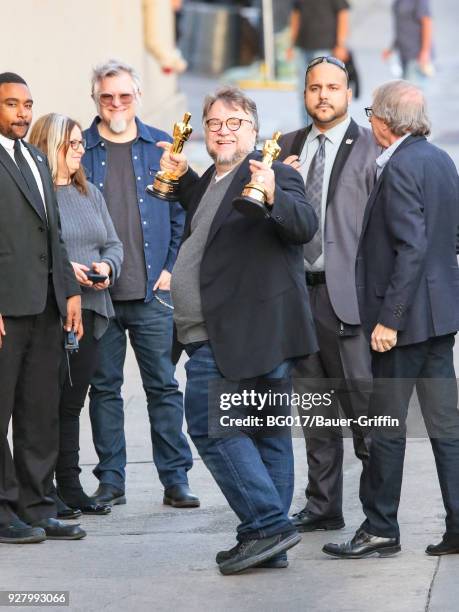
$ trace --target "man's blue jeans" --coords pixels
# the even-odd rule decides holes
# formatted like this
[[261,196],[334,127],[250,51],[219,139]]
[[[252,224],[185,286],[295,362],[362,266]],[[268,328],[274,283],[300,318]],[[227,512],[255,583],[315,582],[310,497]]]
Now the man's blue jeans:
[[[99,342],[99,365],[93,378],[90,394],[90,413],[94,443],[100,461],[94,470],[95,476],[103,483],[111,484],[124,490],[126,458],[126,444],[124,430],[124,412],[121,391],[127,342],[127,332],[137,360],[147,400],[154,460],[161,482],[165,488],[178,484],[187,484],[187,472],[192,466],[192,456],[186,437],[182,432],[183,416],[183,400],[174,376],[174,367],[171,361],[172,327],[172,310],[156,299],[146,303],[142,300],[114,302],[115,318],[111,320],[108,329]],[[170,302],[169,292],[159,291],[158,296],[164,302]]]
[[[187,352],[190,358],[186,364],[187,380],[185,396],[185,410],[189,433],[198,450],[201,457],[225,496],[229,504],[240,520],[237,537],[239,541],[268,537],[277,533],[294,530],[288,516],[294,485],[294,467],[291,434],[270,437],[242,434],[220,438],[208,438],[208,418],[209,380],[224,379],[216,364],[210,345],[206,343],[195,350],[192,344],[187,346]],[[263,378],[289,378],[290,362],[286,361]]]

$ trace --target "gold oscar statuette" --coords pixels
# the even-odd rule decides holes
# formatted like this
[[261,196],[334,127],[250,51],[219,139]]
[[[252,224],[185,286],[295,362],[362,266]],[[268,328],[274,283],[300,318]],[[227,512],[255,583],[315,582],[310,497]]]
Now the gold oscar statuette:
[[[146,187],[146,190],[149,194],[166,201],[178,201],[178,176],[172,172],[164,171],[157,171],[153,184]],[[192,132],[192,128],[189,124],[191,113],[187,112],[183,116],[183,121],[174,124],[173,133],[173,141],[170,150],[171,153],[181,153],[183,149],[184,144],[189,138]]]
[[[251,182],[245,185],[241,195],[233,200],[233,205],[235,209],[246,216],[259,218],[268,216],[266,204],[266,191],[262,181],[263,177],[259,177],[255,176]],[[281,135],[281,131],[276,131],[271,139],[266,140],[262,152],[262,162],[271,167],[273,162],[278,158],[281,151],[278,141]]]

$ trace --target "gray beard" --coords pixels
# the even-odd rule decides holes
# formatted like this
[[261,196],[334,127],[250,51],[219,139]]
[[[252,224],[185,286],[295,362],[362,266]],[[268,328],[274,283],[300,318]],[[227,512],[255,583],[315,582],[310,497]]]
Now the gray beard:
[[241,151],[236,151],[231,157],[221,156],[218,155],[213,152],[211,152],[207,149],[210,156],[213,160],[216,165],[223,166],[232,167],[245,158],[251,151],[251,150],[245,152]]
[[121,120],[111,120],[109,124],[109,129],[116,134],[120,134],[127,130],[127,121],[123,119]]

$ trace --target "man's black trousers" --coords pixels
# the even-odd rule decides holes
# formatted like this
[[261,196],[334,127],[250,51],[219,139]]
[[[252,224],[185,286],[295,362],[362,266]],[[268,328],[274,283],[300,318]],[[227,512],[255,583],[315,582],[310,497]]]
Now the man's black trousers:
[[[368,468],[362,483],[360,495],[366,519],[362,526],[368,533],[383,537],[398,537],[399,531],[397,516],[400,497],[406,441],[406,430],[405,425],[410,399],[415,388],[434,454],[438,477],[446,513],[446,533],[459,535],[459,415],[457,403],[458,397],[453,358],[454,335],[446,335],[408,346],[397,347],[385,353],[373,353],[374,392],[370,404],[370,417],[386,415],[400,420],[400,428],[374,427],[371,433],[371,450]],[[418,487],[423,488],[421,480]]]
[[[0,525],[7,525],[15,514],[30,524],[56,516],[55,504],[47,495],[52,486],[52,479],[58,451],[59,429],[58,425],[59,373],[63,351],[63,333],[53,289],[50,281],[46,309],[38,315],[17,317],[4,317],[6,332],[0,352]],[[12,422],[14,460],[7,438],[10,421]]]

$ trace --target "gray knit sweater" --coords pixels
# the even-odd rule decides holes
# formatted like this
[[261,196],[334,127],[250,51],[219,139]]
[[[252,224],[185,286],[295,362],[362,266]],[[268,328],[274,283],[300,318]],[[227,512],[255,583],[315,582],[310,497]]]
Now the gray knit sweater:
[[171,285],[171,295],[174,308],[174,320],[176,325],[178,340],[183,344],[208,340],[207,330],[202,309],[200,286],[200,273],[201,263],[211,226],[217,211],[234,177],[236,169],[232,171],[218,181],[215,180],[215,174],[211,179],[194,215],[190,227],[191,233],[181,246],[172,272]]
[[[88,195],[81,194],[73,185],[65,186],[58,186],[56,190],[62,229],[62,236],[66,246],[70,260],[91,267],[92,262],[104,261],[110,265],[112,272],[111,283],[119,277],[123,256],[123,249],[122,244],[118,237],[101,192],[92,184],[88,182]],[[96,290],[90,287],[82,287],[82,308],[94,311],[97,315],[95,319],[94,336],[99,339],[108,327],[108,319],[114,315],[114,310],[108,289],[104,290]]]

